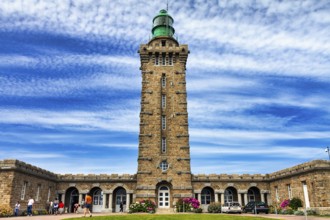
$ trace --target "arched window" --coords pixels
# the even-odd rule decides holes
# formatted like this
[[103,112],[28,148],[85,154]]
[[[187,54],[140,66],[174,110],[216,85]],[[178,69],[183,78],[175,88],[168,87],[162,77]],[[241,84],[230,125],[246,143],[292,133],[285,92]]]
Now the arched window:
[[225,198],[225,203],[232,202],[233,202],[233,191],[230,189],[226,189],[224,194]]
[[211,202],[211,196],[212,196],[211,194],[211,190],[207,188],[204,188],[201,193],[201,204],[205,205],[206,204],[210,204]]
[[251,201],[255,201],[255,194],[253,190],[249,189],[248,192],[248,201],[250,202]]

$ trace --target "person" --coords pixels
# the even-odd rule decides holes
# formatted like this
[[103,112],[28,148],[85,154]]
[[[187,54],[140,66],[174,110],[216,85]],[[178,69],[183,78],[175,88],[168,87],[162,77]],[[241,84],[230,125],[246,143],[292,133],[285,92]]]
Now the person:
[[54,204],[53,201],[50,201],[49,205],[48,214],[52,214],[53,212],[54,206],[53,208]]
[[34,200],[31,196],[29,200],[28,199],[27,212],[27,216],[32,216],[32,209],[34,202]]
[[15,216],[18,216],[19,215],[20,203],[18,200],[17,203],[16,202],[14,210]]
[[79,206],[80,206],[78,202],[77,201],[74,205],[74,213],[78,213],[79,211],[78,210]]
[[59,210],[58,208],[58,210],[60,215],[64,212],[64,204],[61,200],[58,205]]
[[58,201],[58,200],[56,197],[53,203],[53,214],[56,215],[57,215],[59,206]]
[[91,217],[92,217],[91,210],[90,212],[92,202],[92,198],[88,192],[85,198],[85,206],[84,213],[84,217],[86,217],[86,213],[88,212],[90,216]]
[[123,202],[120,202],[120,212],[123,212]]

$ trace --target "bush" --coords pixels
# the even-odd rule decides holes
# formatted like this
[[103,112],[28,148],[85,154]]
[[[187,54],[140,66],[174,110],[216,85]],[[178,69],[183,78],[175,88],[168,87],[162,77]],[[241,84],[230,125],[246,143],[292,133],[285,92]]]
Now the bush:
[[189,212],[194,211],[199,208],[200,203],[199,202],[197,199],[193,198],[185,198],[183,199],[179,199],[179,200],[176,204],[176,211],[179,212]]
[[293,211],[290,207],[285,208],[287,209],[282,209],[280,210],[280,214],[289,215],[294,213],[294,209]]
[[311,209],[307,210],[307,215],[316,215],[316,211]]
[[13,215],[13,209],[8,205],[0,205],[0,217],[8,217]]
[[216,203],[215,202],[211,203],[208,207],[208,212],[211,213],[221,213],[221,203],[216,202]]
[[194,212],[197,213],[202,213],[203,211],[203,209],[202,208],[201,208],[194,209]]
[[301,216],[305,214],[303,211],[294,211],[294,215],[301,215]]
[[130,205],[129,208],[129,213],[143,212],[150,213],[155,213],[156,209],[156,205],[153,201],[149,200],[144,200],[137,202]]
[[289,207],[290,207],[294,210],[296,210],[300,207],[302,207],[302,200],[299,198],[293,198],[290,200]]

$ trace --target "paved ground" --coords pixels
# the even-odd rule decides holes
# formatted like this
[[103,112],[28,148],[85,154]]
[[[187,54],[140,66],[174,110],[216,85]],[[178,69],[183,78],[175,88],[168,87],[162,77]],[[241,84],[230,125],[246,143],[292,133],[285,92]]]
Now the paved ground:
[[[84,215],[82,214],[64,214],[62,215],[50,215],[40,216],[36,216],[26,217],[28,216],[14,217],[8,219],[10,220],[20,220],[24,219],[35,220],[58,220],[75,217],[81,217]],[[330,220],[330,218],[319,217],[307,216],[307,218],[304,216],[294,216],[288,215],[262,214],[258,214],[258,216],[268,218],[280,219],[285,220]],[[120,215],[126,215],[128,214],[116,213],[93,213],[93,216]],[[242,216],[255,216],[252,214],[242,214]]]

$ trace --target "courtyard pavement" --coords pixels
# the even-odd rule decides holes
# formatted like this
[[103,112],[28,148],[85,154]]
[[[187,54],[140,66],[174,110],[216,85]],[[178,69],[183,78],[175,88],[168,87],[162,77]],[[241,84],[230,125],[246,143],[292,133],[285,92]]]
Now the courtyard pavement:
[[[80,214],[73,214],[53,215],[33,216],[26,216],[14,217],[8,218],[11,220],[20,220],[24,219],[35,220],[59,220],[76,217],[79,217],[83,218],[83,214],[79,213]],[[268,218],[280,219],[285,220],[330,220],[330,218],[323,217],[307,216],[307,218],[304,216],[285,215],[265,214],[258,214],[257,216]],[[121,215],[128,215],[125,213],[93,213],[93,216],[102,216]],[[243,214],[239,216],[254,216],[256,215],[250,214]],[[90,217],[86,216],[87,220]],[[149,216],[151,215],[149,214],[145,214]]]

